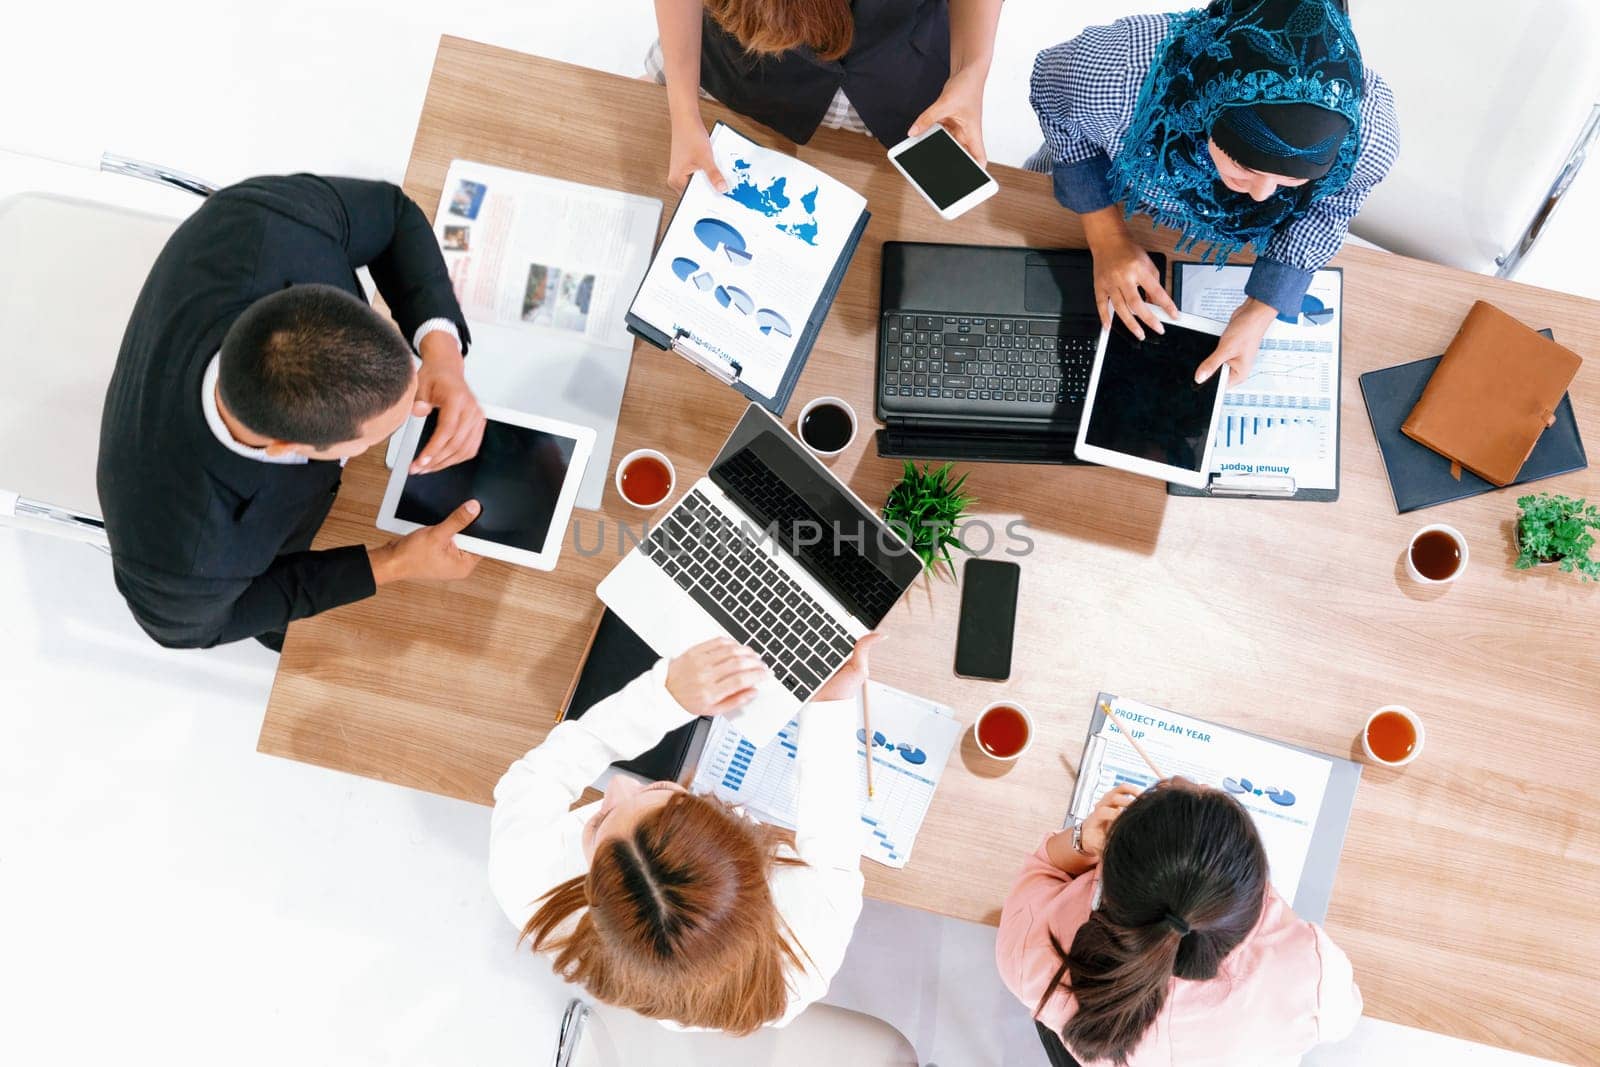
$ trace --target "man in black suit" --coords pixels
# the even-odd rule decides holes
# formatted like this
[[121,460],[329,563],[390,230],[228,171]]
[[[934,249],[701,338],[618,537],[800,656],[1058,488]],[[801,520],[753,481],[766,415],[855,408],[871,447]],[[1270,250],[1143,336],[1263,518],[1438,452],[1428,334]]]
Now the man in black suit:
[[[279,649],[288,622],[370,596],[390,580],[464,578],[477,562],[450,539],[478,513],[471,501],[444,522],[371,550],[359,544],[311,552],[310,545],[333,503],[344,461],[385,440],[412,415],[440,408],[439,424],[411,469],[440,469],[476,455],[485,421],[462,373],[468,331],[431,228],[416,204],[390,183],[297,175],[253,179],[217,192],[175,232],[151,271],[131,316],[107,395],[100,441],[98,484],[117,586],[145,632],[167,647],[207,647],[251,637]],[[400,328],[369,306],[355,271],[366,266]]]

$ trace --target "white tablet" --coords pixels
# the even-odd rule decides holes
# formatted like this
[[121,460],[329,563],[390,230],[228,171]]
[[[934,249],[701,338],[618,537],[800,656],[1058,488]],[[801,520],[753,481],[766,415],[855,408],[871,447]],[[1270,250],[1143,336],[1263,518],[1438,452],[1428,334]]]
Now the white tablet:
[[536,569],[551,570],[556,565],[579,486],[595,443],[595,430],[562,421],[484,405],[487,424],[477,457],[437,472],[415,475],[407,473],[421,443],[430,439],[437,420],[437,410],[425,418],[410,418],[399,435],[400,442],[376,525],[386,531],[403,534],[439,523],[469,499],[478,499],[482,509],[477,519],[454,539],[465,551]]
[[1157,312],[1166,329],[1163,335],[1145,327],[1146,339],[1141,343],[1115,316],[1100,337],[1075,446],[1077,458],[1193,488],[1205,488],[1229,370],[1224,366],[1203,385],[1194,384],[1193,373],[1213,353],[1226,324],[1186,314],[1173,318]]

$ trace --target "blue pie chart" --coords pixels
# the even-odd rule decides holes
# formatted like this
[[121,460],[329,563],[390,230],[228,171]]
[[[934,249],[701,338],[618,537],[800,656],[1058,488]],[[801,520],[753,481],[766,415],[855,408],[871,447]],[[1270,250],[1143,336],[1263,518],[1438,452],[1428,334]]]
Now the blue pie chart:
[[743,314],[750,314],[754,309],[754,301],[746,291],[733,286],[718,286],[714,292],[715,299],[724,307],[731,308]]
[[789,324],[785,318],[772,310],[765,307],[756,311],[756,321],[761,332],[769,336],[775,334],[785,337],[792,337],[792,332]]
[[729,223],[715,217],[706,217],[696,222],[694,226],[694,234],[711,252],[717,252],[720,248],[729,261],[741,265],[747,263],[752,258],[746,250],[746,243],[741,233]]

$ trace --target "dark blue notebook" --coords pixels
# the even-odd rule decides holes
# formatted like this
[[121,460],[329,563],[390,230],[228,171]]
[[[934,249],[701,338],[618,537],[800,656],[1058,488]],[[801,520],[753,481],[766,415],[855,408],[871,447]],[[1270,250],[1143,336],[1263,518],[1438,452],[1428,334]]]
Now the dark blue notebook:
[[[1500,488],[1463,469],[1459,481],[1451,475],[1451,460],[1404,435],[1400,427],[1416,405],[1442,355],[1363,374],[1359,380],[1370,419],[1387,472],[1398,513],[1404,513],[1485,493]],[[1564,396],[1556,410],[1556,421],[1541,436],[1512,485],[1518,485],[1586,468],[1587,458],[1569,396]],[[1550,330],[1541,330],[1542,335],[1551,337]]]

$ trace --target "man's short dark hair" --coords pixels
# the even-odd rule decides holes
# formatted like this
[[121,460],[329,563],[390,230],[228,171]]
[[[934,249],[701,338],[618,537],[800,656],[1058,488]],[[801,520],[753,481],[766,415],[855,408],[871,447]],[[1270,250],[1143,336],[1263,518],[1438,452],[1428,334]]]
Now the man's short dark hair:
[[224,406],[251,431],[276,440],[307,444],[319,450],[360,438],[364,422],[398,403],[410,384],[413,364],[410,348],[394,326],[364,301],[336,287],[318,284],[294,285],[255,301],[229,328],[220,349],[219,390]]

